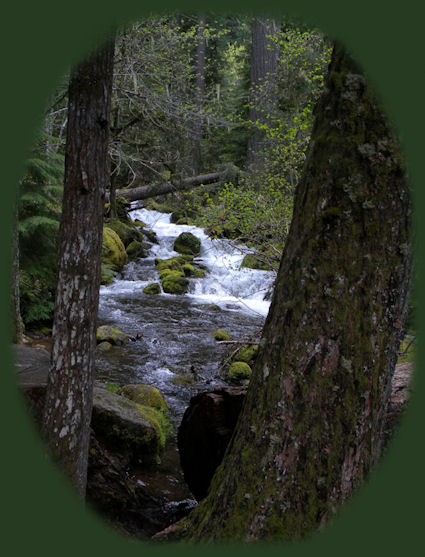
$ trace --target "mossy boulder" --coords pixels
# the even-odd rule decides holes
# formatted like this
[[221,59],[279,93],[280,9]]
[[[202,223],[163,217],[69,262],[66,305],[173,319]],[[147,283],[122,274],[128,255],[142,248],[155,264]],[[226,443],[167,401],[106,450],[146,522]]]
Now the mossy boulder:
[[271,270],[271,266],[266,263],[262,261],[253,255],[249,254],[245,255],[241,264],[241,268],[246,267],[244,268],[249,268],[257,270]]
[[128,336],[126,334],[119,330],[107,325],[103,325],[105,326],[101,326],[97,329],[96,336],[97,343],[99,344],[103,342],[108,342],[114,345],[121,345],[125,344],[128,340]]
[[153,424],[159,438],[159,446],[161,450],[164,446],[167,438],[172,430],[172,426],[169,415],[169,408],[163,396],[159,390],[153,386],[142,384],[132,384],[123,386],[119,389],[118,393],[137,404],[137,407],[140,413]]
[[97,344],[97,350],[101,352],[105,352],[109,351],[112,347],[112,345],[110,342],[106,341],[103,341]]
[[138,258],[142,258],[146,257],[146,254],[144,250],[144,246],[141,242],[134,240],[128,246],[127,245],[126,252],[130,260],[133,260]]
[[157,462],[163,445],[161,434],[157,419],[152,414],[153,408],[145,407],[110,391],[105,388],[95,388],[94,394],[92,420],[91,424],[97,439],[108,449],[119,453],[131,462],[145,465],[149,465]]
[[199,278],[198,270],[198,265],[192,260],[194,259],[192,255],[184,254],[164,260],[157,258],[155,260],[156,269],[158,270],[164,292],[175,294],[181,294],[186,292],[189,283],[187,277],[194,277]]
[[236,361],[244,362],[248,364],[252,367],[258,352],[258,344],[252,344],[250,345],[245,345],[240,348],[231,360]]
[[130,384],[123,386],[119,389],[118,394],[121,394],[127,398],[139,404],[150,406],[165,413],[169,412],[168,406],[163,396],[159,390],[151,385],[141,384]]
[[134,241],[142,243],[143,239],[143,234],[141,230],[131,221],[123,222],[118,219],[106,219],[105,223],[107,227],[113,230],[117,233],[125,247],[127,247]]
[[143,290],[143,293],[147,294],[152,295],[160,294],[161,290],[160,284],[158,283],[150,283],[150,284],[146,286]]
[[213,334],[213,338],[217,341],[221,341],[228,340],[230,339],[230,335],[229,332],[223,329],[217,329]]
[[189,232],[184,232],[177,237],[174,243],[173,249],[179,253],[191,255],[195,256],[200,254],[201,245],[201,241],[195,236]]
[[155,258],[155,263],[156,269],[160,272],[166,269],[169,270],[173,270],[183,272],[182,266],[186,261],[180,257],[174,257],[167,259],[163,260],[161,259]]
[[182,268],[185,275],[186,276],[193,276],[195,273],[195,267],[189,263],[184,263],[186,264],[183,264]]
[[129,260],[123,244],[120,238],[115,231],[108,227],[104,226],[103,229],[102,256],[102,263],[106,265],[110,269],[117,272],[121,270],[124,265]]
[[205,271],[201,269],[195,269],[194,274],[193,272],[193,277],[196,278],[204,278],[206,275]]
[[156,233],[152,230],[147,229],[143,229],[142,231],[144,236],[152,243],[158,243],[158,241]]
[[181,271],[165,270],[161,277],[162,283],[162,287],[164,292],[172,294],[182,294],[186,292],[188,285],[188,280]]
[[232,363],[229,367],[228,374],[227,372],[227,377],[229,381],[238,382],[249,379],[252,373],[251,367],[245,362],[237,361]]

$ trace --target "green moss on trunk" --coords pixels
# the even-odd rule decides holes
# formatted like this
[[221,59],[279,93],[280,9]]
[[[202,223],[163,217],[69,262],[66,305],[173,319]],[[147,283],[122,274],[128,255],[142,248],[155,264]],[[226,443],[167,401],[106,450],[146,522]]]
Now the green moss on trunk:
[[179,533],[186,540],[295,540],[318,529],[361,484],[380,454],[383,438],[383,418],[388,401],[389,387],[406,315],[410,277],[410,234],[408,189],[397,146],[380,107],[367,88],[363,76],[338,46],[334,52],[324,94],[316,107],[316,117],[303,176],[296,193],[294,216],[244,406],[235,432],[222,463],[214,476],[208,496],[188,518]]

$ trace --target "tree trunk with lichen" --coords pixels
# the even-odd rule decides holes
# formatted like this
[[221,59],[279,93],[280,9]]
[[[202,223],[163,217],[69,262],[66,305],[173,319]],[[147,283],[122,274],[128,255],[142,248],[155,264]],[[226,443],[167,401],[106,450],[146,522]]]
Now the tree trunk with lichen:
[[113,41],[78,66],[72,73],[69,86],[68,123],[65,162],[65,178],[59,241],[58,277],[52,337],[51,361],[47,385],[43,421],[43,433],[52,454],[81,496],[85,495],[93,390],[96,331],[100,278],[104,194],[108,176],[107,156],[113,67]]
[[408,189],[397,146],[380,107],[365,85],[364,77],[340,47],[335,47],[323,96],[316,107],[316,117],[303,177],[296,193],[294,215],[246,399],[235,431],[224,458],[213,479],[208,496],[176,530],[175,537],[195,541],[214,541],[293,540],[315,531],[347,500],[365,479],[381,452],[384,420],[400,340],[407,311],[410,276],[410,237]]

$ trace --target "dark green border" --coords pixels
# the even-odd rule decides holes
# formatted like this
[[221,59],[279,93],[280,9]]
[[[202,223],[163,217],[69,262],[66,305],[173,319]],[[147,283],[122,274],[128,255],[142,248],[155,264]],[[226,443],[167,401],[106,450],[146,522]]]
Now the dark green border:
[[[2,217],[0,221],[2,242],[1,289],[2,314],[0,336],[3,341],[1,419],[2,434],[1,471],[2,543],[15,554],[76,555],[92,552],[101,555],[139,555],[144,552],[172,555],[176,549],[130,542],[116,535],[97,518],[84,511],[72,492],[45,457],[16,390],[8,341],[8,274],[11,210],[14,189],[35,130],[40,123],[44,100],[66,67],[99,39],[115,23],[136,19],[148,11],[205,7],[216,10],[246,11],[246,3],[241,0],[190,1],[98,0],[74,0],[68,3],[46,0],[37,2],[20,2],[3,9],[1,40],[2,65],[1,110],[2,165],[1,169],[2,191],[8,202],[1,203]],[[385,1],[357,0],[349,4],[340,0],[290,0],[278,2],[265,1],[248,4],[252,11],[271,10],[300,15],[304,21],[315,24],[331,36],[341,38],[370,76],[399,132],[405,151],[410,179],[414,192],[418,245],[423,244],[424,234],[424,174],[423,131],[424,127],[423,74],[423,41],[422,18],[416,1],[408,0],[389,6]],[[422,542],[424,486],[422,465],[424,453],[423,432],[423,358],[421,350],[410,408],[390,451],[369,483],[345,508],[334,524],[308,542],[286,546],[257,545],[244,548],[249,554],[261,552],[291,555],[371,555],[376,552],[387,556],[407,554]],[[228,556],[241,546],[209,547],[186,547],[177,549],[177,553],[218,552]],[[423,339],[424,299],[418,286],[420,335]],[[418,249],[417,258],[417,276],[422,277],[424,257]]]

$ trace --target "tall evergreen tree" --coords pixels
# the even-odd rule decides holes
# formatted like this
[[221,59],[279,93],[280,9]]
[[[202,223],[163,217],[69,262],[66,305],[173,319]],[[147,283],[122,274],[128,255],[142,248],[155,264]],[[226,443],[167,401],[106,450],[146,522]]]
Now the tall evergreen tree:
[[252,24],[252,37],[250,67],[250,90],[249,119],[253,126],[252,131],[248,139],[247,154],[247,165],[254,169],[261,169],[264,163],[264,150],[265,134],[260,126],[268,124],[270,115],[277,102],[275,87],[277,83],[277,74],[279,54],[279,42],[278,37],[279,27],[275,21],[263,18],[255,18]]
[[66,148],[64,190],[59,240],[58,276],[52,337],[51,362],[44,406],[43,425],[44,436],[52,453],[81,496],[85,495],[94,373],[94,359],[96,343],[96,323],[98,307],[101,262],[102,230],[104,195],[108,175],[107,160],[111,95],[113,71],[113,43],[111,40],[105,47],[97,51],[72,72],[68,95],[68,122]]
[[197,23],[196,46],[195,80],[194,87],[194,105],[197,112],[197,116],[194,123],[192,143],[192,165],[191,174],[196,175],[200,173],[201,169],[201,147],[203,124],[203,116],[202,112],[204,106],[205,86],[206,43],[205,30],[205,15],[199,14]]
[[234,434],[224,458],[213,479],[208,496],[182,524],[176,533],[188,540],[293,540],[315,531],[347,500],[365,479],[381,452],[384,418],[400,341],[407,312],[411,262],[409,193],[398,149],[380,106],[370,92],[360,71],[340,47],[335,47],[324,92],[316,108],[316,117],[304,172],[296,193],[294,215],[246,399]]

